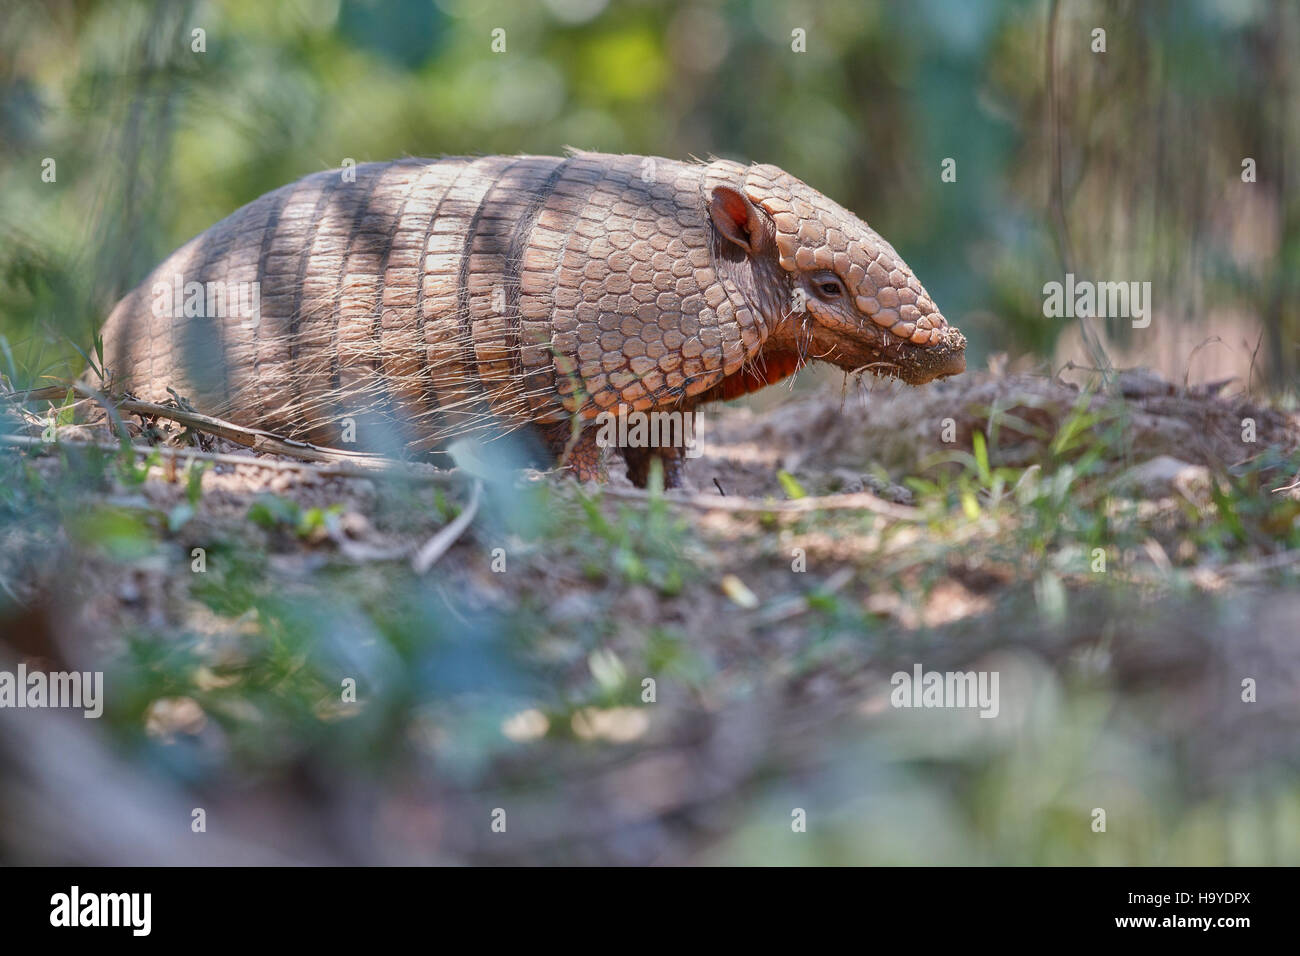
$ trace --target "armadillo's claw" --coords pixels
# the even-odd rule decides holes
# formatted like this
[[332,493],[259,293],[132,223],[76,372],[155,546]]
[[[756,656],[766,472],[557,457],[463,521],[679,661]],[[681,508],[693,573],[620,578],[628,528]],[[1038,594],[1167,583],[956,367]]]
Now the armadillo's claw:
[[555,465],[566,470],[580,482],[590,481],[605,482],[607,478],[607,470],[604,462],[603,449],[598,443],[599,427],[594,424],[587,424],[575,438],[571,423],[566,421],[554,424],[538,426],[538,431]]
[[645,489],[648,485],[652,462],[657,459],[661,464],[663,471],[663,488],[668,489],[683,487],[683,461],[682,449],[677,447],[659,447],[657,448],[623,448],[622,454],[626,463],[628,478],[636,487]]

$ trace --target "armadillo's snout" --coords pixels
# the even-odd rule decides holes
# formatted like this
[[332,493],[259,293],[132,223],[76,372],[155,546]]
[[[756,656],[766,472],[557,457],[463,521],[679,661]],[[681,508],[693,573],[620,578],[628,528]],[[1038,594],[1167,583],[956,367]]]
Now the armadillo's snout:
[[931,346],[931,351],[934,356],[934,378],[940,378],[963,373],[966,368],[965,353],[966,341],[963,334],[956,327],[947,326],[940,342],[935,346]]
[[966,341],[962,333],[955,327],[943,324],[929,345],[921,346],[906,343],[899,364],[899,376],[910,384],[919,385],[938,379],[963,373],[966,368],[965,353]]

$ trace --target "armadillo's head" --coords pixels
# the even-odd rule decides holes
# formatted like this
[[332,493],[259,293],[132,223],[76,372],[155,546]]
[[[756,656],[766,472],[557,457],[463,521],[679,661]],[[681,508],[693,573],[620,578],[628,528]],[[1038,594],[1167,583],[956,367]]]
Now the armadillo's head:
[[849,371],[865,369],[916,385],[965,371],[965,339],[958,329],[948,324],[916,277],[889,243],[853,214],[773,165],[749,166],[742,191],[721,185],[713,190],[710,213],[721,237],[750,259],[759,306],[772,332],[768,346],[783,349],[796,348],[802,357],[823,359]]

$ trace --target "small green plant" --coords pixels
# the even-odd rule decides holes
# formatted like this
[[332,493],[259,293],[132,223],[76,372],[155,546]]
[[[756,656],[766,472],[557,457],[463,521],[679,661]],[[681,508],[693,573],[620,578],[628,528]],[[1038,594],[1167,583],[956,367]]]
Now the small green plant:
[[283,529],[291,531],[301,538],[317,538],[325,535],[335,526],[342,511],[342,506],[337,504],[322,508],[318,507],[302,508],[297,502],[268,493],[259,496],[250,507],[248,513],[249,519],[260,526],[269,530]]
[[691,566],[686,554],[687,523],[672,512],[662,496],[662,472],[656,461],[651,469],[649,485],[651,495],[644,507],[620,507],[613,521],[606,516],[599,497],[580,497],[585,523],[586,540],[578,542],[578,547],[588,553],[587,570],[593,576],[605,575],[612,568],[625,583],[650,585],[666,595],[675,595],[682,590],[685,571]]
[[777,472],[777,477],[788,498],[793,499],[800,499],[807,496],[807,492],[794,476],[785,470],[781,470]]
[[161,454],[156,450],[152,451],[140,461],[136,450],[124,441],[123,446],[116,459],[117,465],[117,477],[123,485],[129,488],[136,488],[142,486],[147,479],[151,468],[161,465]]

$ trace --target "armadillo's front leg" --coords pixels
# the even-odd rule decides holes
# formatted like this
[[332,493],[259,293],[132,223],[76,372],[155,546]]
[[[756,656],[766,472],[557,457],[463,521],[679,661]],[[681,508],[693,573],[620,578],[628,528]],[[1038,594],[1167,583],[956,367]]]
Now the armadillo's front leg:
[[579,481],[607,481],[607,474],[603,458],[603,448],[598,444],[599,426],[589,424],[574,438],[571,423],[565,422],[537,426],[537,431],[556,465],[567,468]]
[[664,488],[668,489],[683,487],[684,478],[683,463],[683,449],[675,446],[630,448],[622,448],[622,454],[626,463],[628,479],[638,488],[645,488],[648,483],[652,461],[657,459],[662,463]]

